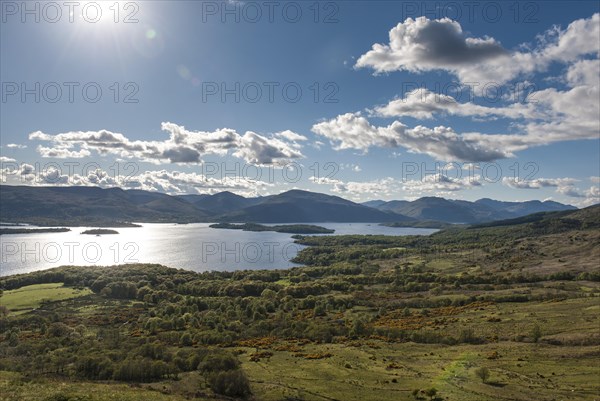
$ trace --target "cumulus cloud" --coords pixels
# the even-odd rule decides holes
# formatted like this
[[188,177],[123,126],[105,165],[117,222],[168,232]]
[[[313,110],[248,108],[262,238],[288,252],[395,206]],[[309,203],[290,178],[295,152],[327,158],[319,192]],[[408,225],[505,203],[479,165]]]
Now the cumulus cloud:
[[567,187],[558,188],[557,192],[563,195],[576,199],[574,205],[581,207],[585,207],[600,203],[600,186],[592,186],[587,189],[583,190],[578,189],[573,186],[565,186]]
[[391,147],[395,147],[399,146],[395,137],[382,132],[376,127],[370,124],[368,120],[358,113],[347,113],[330,120],[321,122],[313,125],[312,131],[319,135],[323,136],[334,142],[337,142],[336,149],[358,149],[367,150],[370,146]]
[[585,207],[600,203],[600,187],[598,186],[591,186],[590,188],[585,191],[584,192],[584,199],[579,202],[575,204],[580,207]]
[[355,198],[359,198],[366,197],[370,199],[377,198],[401,198],[424,196],[428,195],[441,196],[450,193],[481,186],[483,181],[480,176],[466,177],[449,177],[443,174],[439,173],[426,176],[419,180],[400,180],[392,177],[388,177],[369,181],[344,181],[337,179],[322,177],[311,177],[310,180],[315,183],[321,185],[330,185],[332,192],[341,194]]
[[563,187],[573,186],[577,180],[573,178],[542,178],[527,180],[522,180],[515,177],[504,177],[502,181],[503,184],[512,188],[521,189],[538,189],[546,187],[558,187],[565,188]]
[[36,173],[35,169],[33,165],[26,163],[17,164],[14,160],[8,163],[8,165],[2,165],[0,169],[0,183],[6,183],[27,184],[33,182],[36,178]]
[[[499,116],[523,120],[513,125],[514,129],[522,132],[517,134],[487,134],[476,132],[457,133],[452,128],[441,126],[430,128],[421,125],[411,128],[397,120],[386,126],[375,127],[360,113],[347,113],[314,125],[311,130],[335,143],[337,149],[359,149],[366,152],[370,147],[407,148],[410,152],[427,154],[437,160],[478,162],[513,157],[515,153],[529,148],[564,141],[597,139],[600,131],[600,86],[597,79],[593,80],[592,73],[571,73],[572,82],[583,82],[584,84],[563,90],[552,88],[531,92],[530,97],[532,102],[525,104],[514,104],[503,107],[490,107],[467,103],[459,103],[450,96],[437,95],[425,89],[410,92],[402,99],[396,99],[371,111],[372,115],[383,117],[397,117],[408,116],[420,119],[429,119],[440,113],[464,116]],[[596,63],[583,63],[576,70],[583,71],[596,68]]]
[[337,194],[357,200],[364,198],[370,199],[377,198],[388,198],[399,195],[401,189],[400,181],[394,178],[389,177],[368,181],[343,181],[339,179],[323,177],[316,178],[314,176],[309,179],[316,184],[330,186],[330,191]]
[[17,160],[8,157],[0,156],[0,162],[4,163],[5,162],[14,162]]
[[588,59],[586,60],[580,60],[569,66],[566,75],[566,80],[571,87],[573,87],[585,85],[598,87],[600,80],[600,59]]
[[182,194],[205,193],[212,194],[224,191],[230,191],[245,196],[256,196],[264,193],[268,188],[274,185],[268,182],[252,180],[240,177],[224,177],[220,178],[207,176],[192,172],[169,171],[165,170],[159,170],[157,171],[146,171],[140,174],[126,179],[128,188],[134,188],[146,190],[163,192],[171,194]]
[[2,182],[15,185],[51,186],[96,186],[104,188],[119,187],[126,189],[137,189],[162,192],[170,194],[184,194],[205,193],[212,194],[224,191],[231,191],[244,196],[254,196],[265,193],[269,188],[274,187],[273,183],[260,180],[254,180],[244,177],[236,177],[228,176],[220,177],[190,172],[159,170],[147,170],[138,174],[124,175],[116,175],[114,171],[108,172],[102,169],[92,169],[84,174],[80,172],[66,175],[64,170],[51,166],[41,169],[37,169],[32,165],[24,163],[20,165],[0,169],[0,178]]
[[471,102],[459,103],[456,99],[449,95],[443,94],[437,94],[424,88],[419,88],[407,93],[404,98],[394,99],[385,105],[377,107],[369,112],[373,115],[381,117],[412,117],[418,119],[432,119],[435,115],[440,114],[463,116],[490,117],[502,117],[514,119],[523,118],[535,118],[536,115],[531,104],[516,103],[506,107],[491,107],[479,105]]
[[600,51],[597,39],[600,35],[600,14],[594,14],[591,18],[575,20],[565,29],[554,27],[539,36],[537,46],[523,45],[522,50],[510,51],[504,49],[498,41],[490,37],[476,38],[465,35],[459,23],[446,18],[436,20],[420,17],[416,19],[408,18],[389,31],[389,44],[374,44],[371,50],[359,57],[355,65],[356,68],[371,68],[377,73],[400,71],[422,72],[436,70],[443,70],[455,75],[463,82],[494,82],[503,83],[524,74],[547,70],[553,62],[570,63],[585,55],[596,54]]
[[10,143],[4,146],[8,147],[6,148],[19,149],[24,149],[28,147],[26,145]]
[[[401,98],[394,99],[369,111],[372,116],[381,117],[412,117],[418,119],[431,119],[439,115],[446,115],[477,118],[495,118],[499,117],[520,120],[512,126],[522,133],[517,135],[488,135],[476,133],[462,136],[465,140],[469,139],[479,142],[485,147],[499,147],[505,149],[507,154],[533,146],[538,146],[563,141],[587,139],[597,139],[600,131],[600,62],[598,55],[600,44],[597,39],[599,34],[599,13],[588,19],[575,21],[564,32],[555,27],[553,36],[547,33],[543,48],[535,52],[537,59],[550,60],[558,60],[570,64],[561,78],[566,85],[566,89],[549,88],[533,91],[527,95],[525,102],[492,107],[475,104],[471,101],[461,103],[451,96],[444,94],[436,94],[422,87],[407,93]],[[576,57],[595,53],[596,59],[580,59]],[[586,28],[596,33],[596,38],[589,37]],[[589,40],[584,42],[574,33],[579,33]],[[572,46],[580,50],[573,50],[568,46]],[[564,54],[557,50],[564,49]]]
[[424,17],[414,19],[408,18],[389,31],[389,44],[374,44],[371,50],[360,57],[356,63],[356,67],[371,67],[378,73],[405,70],[414,72],[427,71],[442,68],[458,68],[462,65],[469,65],[508,55],[507,51],[496,41],[492,38],[471,38],[465,36],[459,23],[447,18],[436,20],[431,20]]
[[362,170],[362,169],[359,165],[351,163],[342,163],[340,164],[339,165],[339,169],[342,170],[350,170],[354,172],[361,172]]
[[408,180],[403,183],[403,189],[413,195],[417,194],[430,193],[438,194],[443,193],[454,192],[481,186],[483,181],[481,175],[475,175],[471,177],[449,177],[443,174],[439,173],[438,174],[428,175],[424,176],[422,180]]
[[307,139],[305,136],[301,135],[289,130],[285,130],[285,131],[280,132],[275,135],[277,137],[296,142],[301,141],[306,141]]
[[538,121],[528,122],[523,128],[531,140],[541,144],[560,141],[584,139],[597,139],[600,131],[600,94],[598,82],[594,86],[582,85],[563,91],[551,88],[532,93],[536,102],[535,107],[547,115],[547,118]]
[[502,183],[507,186],[517,189],[529,189],[552,188],[556,188],[556,192],[565,196],[576,199],[574,204],[579,207],[586,207],[600,202],[600,191],[598,185],[593,185],[586,190],[582,190],[576,187],[576,183],[580,181],[574,178],[541,178],[529,180],[519,180],[513,177],[504,177]]
[[236,150],[233,155],[243,159],[249,163],[259,165],[265,165],[276,164],[280,162],[284,163],[291,159],[297,159],[303,157],[302,153],[293,146],[280,139],[274,138],[267,138],[252,132],[246,132],[240,139]]
[[394,148],[403,147],[414,153],[424,153],[435,159],[453,161],[488,161],[511,156],[510,150],[494,146],[490,143],[484,143],[478,138],[469,136],[465,134],[460,135],[450,128],[442,126],[431,128],[420,126],[410,128],[398,121],[384,127],[377,127],[370,124],[368,120],[359,113],[346,113],[328,121],[324,121],[313,126],[312,131],[327,138],[336,144],[336,149],[357,149],[366,151],[372,146]]
[[44,157],[68,158],[89,156],[92,149],[101,155],[111,154],[123,158],[129,158],[158,163],[174,163],[191,164],[201,162],[201,158],[206,155],[215,155],[224,156],[230,153],[234,156],[242,158],[247,162],[259,165],[276,164],[303,157],[297,142],[290,142],[290,137],[295,141],[300,140],[301,135],[288,131],[278,133],[271,137],[264,136],[251,131],[241,135],[234,130],[225,128],[210,132],[188,130],[184,127],[170,122],[166,122],[161,124],[163,130],[169,133],[169,138],[163,141],[153,141],[131,140],[124,135],[106,130],[94,131],[75,131],[53,135],[38,131],[31,133],[28,139],[52,143],[51,147],[39,146],[37,150]]
[[71,150],[67,148],[59,147],[52,148],[41,146],[37,146],[37,151],[42,157],[49,158],[81,158],[86,157],[92,155],[87,149]]

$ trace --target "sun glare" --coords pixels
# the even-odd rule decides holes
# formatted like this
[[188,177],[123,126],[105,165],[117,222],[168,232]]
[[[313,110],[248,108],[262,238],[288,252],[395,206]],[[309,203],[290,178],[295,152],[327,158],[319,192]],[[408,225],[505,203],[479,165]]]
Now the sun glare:
[[148,3],[143,4],[144,14],[142,18],[142,6],[140,2],[126,1],[84,1],[68,7],[69,22],[68,27],[72,34],[70,43],[85,42],[96,48],[115,47],[120,57],[124,57],[129,49],[146,58],[153,58],[159,55],[165,47],[163,37],[159,29],[148,21]]
[[139,3],[130,1],[105,1],[101,2],[91,1],[80,2],[73,6],[69,7],[69,21],[78,25],[85,26],[92,28],[107,28],[114,29],[131,24],[136,24],[140,22],[139,17],[140,9]]

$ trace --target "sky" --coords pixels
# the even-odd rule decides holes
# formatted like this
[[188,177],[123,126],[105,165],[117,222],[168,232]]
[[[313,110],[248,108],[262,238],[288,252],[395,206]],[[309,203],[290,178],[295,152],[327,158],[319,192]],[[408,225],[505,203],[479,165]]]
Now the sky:
[[90,185],[150,190],[174,194],[216,193],[226,190],[246,196],[267,195],[297,188],[340,196],[354,201],[412,199],[427,196],[474,200],[484,197],[509,201],[549,199],[582,207],[600,202],[600,191],[600,9],[598,1],[481,2],[307,1],[125,1],[23,2],[1,1],[0,48],[1,107],[0,112],[0,180],[13,185]]

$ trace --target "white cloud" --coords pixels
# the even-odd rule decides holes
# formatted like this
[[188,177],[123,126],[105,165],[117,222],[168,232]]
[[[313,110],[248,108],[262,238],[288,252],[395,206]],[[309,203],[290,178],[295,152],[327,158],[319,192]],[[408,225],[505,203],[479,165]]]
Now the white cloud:
[[443,68],[456,69],[463,65],[470,65],[479,63],[499,57],[507,57],[507,51],[496,41],[492,38],[470,38],[465,36],[459,23],[446,18],[438,20],[430,20],[425,17],[421,17],[414,19],[408,18],[389,31],[389,44],[374,44],[371,50],[359,58],[356,63],[356,68],[369,67],[374,69],[377,73],[404,70],[415,72],[426,71]]
[[37,147],[37,151],[43,158],[82,158],[92,155],[87,149],[71,150],[59,146],[53,148],[45,147],[40,145]]
[[11,165],[5,165],[0,168],[0,183],[12,183],[19,184],[30,183],[36,179],[36,174],[34,166],[26,163],[16,164],[11,163]]
[[477,175],[458,178],[453,177],[449,177],[443,174],[428,175],[424,176],[422,180],[410,180],[403,183],[403,189],[412,195],[420,195],[424,193],[432,193],[436,194],[460,191],[481,186],[483,181],[481,176]]
[[581,190],[574,185],[580,181],[574,178],[542,178],[530,180],[518,180],[512,177],[504,177],[502,181],[503,184],[512,188],[519,189],[537,189],[550,187],[555,188],[557,193],[577,200],[574,204],[579,207],[586,207],[600,202],[600,191],[598,186],[594,185],[586,190]]
[[244,196],[255,196],[264,193],[268,188],[274,185],[263,181],[256,181],[238,177],[226,177],[220,178],[212,177],[208,177],[202,174],[173,171],[160,170],[158,171],[146,171],[136,176],[126,179],[126,183],[127,187],[154,191],[158,191],[173,194],[200,193],[208,193],[212,194],[224,191],[229,191],[237,193]]
[[500,43],[491,37],[475,38],[465,36],[460,24],[447,18],[432,20],[422,17],[416,19],[408,18],[389,31],[389,44],[374,44],[371,50],[359,57],[355,68],[371,68],[377,73],[400,71],[422,72],[436,70],[444,70],[455,75],[463,82],[491,82],[504,83],[525,74],[546,70],[553,62],[570,63],[583,56],[599,53],[600,15],[596,13],[591,18],[575,20],[565,30],[555,26],[538,37],[539,44],[535,47],[523,45],[526,50],[510,52],[502,47]]
[[203,156],[208,155],[225,156],[231,152],[234,156],[242,158],[247,162],[259,165],[275,164],[304,157],[297,142],[289,142],[288,137],[298,141],[301,136],[290,131],[286,131],[267,137],[248,130],[243,136],[234,130],[225,128],[210,132],[200,131],[189,131],[185,127],[172,123],[166,122],[161,124],[163,130],[169,133],[169,139],[162,141],[153,141],[131,140],[121,133],[116,133],[105,130],[95,131],[76,131],[51,135],[39,131],[29,134],[29,140],[52,142],[52,147],[38,146],[38,152],[44,157],[67,158],[89,156],[92,149],[102,155],[112,154],[122,158],[129,158],[158,163],[200,163]]
[[[514,153],[532,147],[565,141],[597,139],[600,131],[600,84],[590,85],[591,78],[587,72],[581,75],[585,84],[561,91],[553,88],[532,92],[529,97],[532,102],[525,104],[514,104],[504,107],[487,107],[469,103],[459,103],[449,96],[438,96],[423,88],[409,93],[404,99],[396,99],[384,106],[377,107],[372,113],[379,116],[409,116],[422,119],[431,118],[438,112],[466,116],[499,116],[525,119],[514,126],[521,134],[485,134],[477,132],[457,133],[451,128],[442,126],[429,128],[419,125],[411,129],[397,120],[387,126],[376,127],[359,113],[347,113],[314,125],[312,131],[327,138],[334,143],[337,149],[356,149],[367,151],[370,147],[405,148],[412,152],[427,154],[436,160],[457,161],[487,161],[514,156]],[[597,68],[595,63],[583,63],[576,69],[584,70]]]
[[357,149],[366,151],[372,146],[394,148],[403,147],[412,152],[428,154],[434,159],[452,161],[489,161],[501,158],[512,156],[511,150],[488,143],[483,143],[480,138],[467,134],[459,135],[450,128],[442,126],[431,128],[420,126],[410,128],[400,122],[396,121],[385,127],[376,127],[370,124],[368,120],[359,113],[347,113],[330,120],[315,124],[312,128],[313,132],[326,137],[336,144],[335,149]]
[[287,140],[296,142],[301,141],[306,141],[307,139],[305,136],[301,135],[289,130],[285,130],[274,135],[280,138],[287,139]]
[[1,182],[16,185],[25,185],[43,186],[47,185],[60,186],[96,186],[104,188],[119,187],[126,189],[140,189],[150,191],[157,191],[172,194],[215,193],[225,191],[231,191],[244,196],[254,196],[265,193],[269,188],[274,187],[273,183],[248,179],[244,177],[216,177],[190,172],[159,170],[151,170],[132,175],[119,175],[100,169],[91,170],[84,175],[76,173],[69,175],[57,168],[50,167],[37,171],[33,165],[23,163],[15,169],[5,168],[0,170],[0,176]]
[[580,60],[569,66],[566,75],[566,80],[571,87],[582,86],[580,85],[594,86],[598,87],[600,80],[600,59],[594,59],[592,60],[589,59],[585,60]]
[[320,150],[322,146],[326,145],[322,142],[317,140],[318,141],[311,142],[311,144],[310,145],[316,149]]
[[326,137],[331,141],[338,142],[336,149],[354,149],[367,150],[370,146],[391,147],[398,147],[397,139],[393,136],[385,135],[381,132],[359,113],[346,113],[328,121],[324,121],[314,125],[311,130],[317,134]]
[[331,186],[331,191],[356,200],[364,198],[388,198],[392,196],[398,196],[401,189],[398,180],[390,177],[369,181],[365,181],[361,182],[357,181],[351,181],[345,182],[341,180],[323,177],[319,178],[311,177],[310,180],[315,183],[321,185],[327,185]]
[[[503,82],[506,77],[515,78],[523,67],[531,72],[543,70],[555,61],[569,64],[561,80],[567,85],[567,89],[548,88],[534,91],[528,94],[525,102],[492,107],[475,104],[471,101],[462,103],[445,94],[436,94],[424,88],[417,89],[374,109],[369,111],[371,115],[379,117],[411,117],[419,119],[431,119],[441,114],[476,118],[493,118],[500,117],[523,120],[513,123],[512,127],[519,134],[502,134],[492,135],[475,132],[462,134],[459,141],[453,140],[450,144],[464,148],[475,143],[477,148],[502,153],[496,157],[511,157],[516,152],[535,146],[540,146],[563,141],[597,139],[600,131],[600,61],[597,56],[600,51],[600,14],[594,14],[591,18],[574,21],[565,31],[556,27],[540,36],[540,46],[528,53],[512,53],[506,67],[512,71],[509,75],[502,72],[502,66],[491,65],[500,68],[496,71],[488,64],[463,66],[459,68],[471,68],[482,74],[490,73],[490,79],[499,76]],[[420,48],[414,40],[446,40],[438,37],[440,24],[459,32],[461,27],[449,20],[431,21],[423,18],[417,21],[410,20],[402,38],[394,37],[402,30],[391,33],[396,47],[389,47],[390,51],[398,46],[399,53]],[[418,144],[404,140],[399,143],[415,152],[426,153],[438,159],[445,159],[457,151],[441,152],[430,147],[421,139]],[[356,122],[358,129],[368,132],[367,137],[381,135],[384,128],[374,128],[364,119]],[[469,152],[471,159],[456,157],[457,160],[485,161],[477,152]],[[403,65],[398,68],[421,72],[426,67],[407,66]],[[345,146],[363,149],[357,142],[344,140]],[[370,141],[370,146],[393,146],[388,138],[387,145],[382,145],[381,141]],[[465,71],[451,68],[449,70],[460,76]],[[403,63],[417,62],[409,58],[402,58]],[[580,59],[594,54],[596,59]],[[439,68],[446,68],[440,63]]]
[[503,184],[512,188],[521,189],[538,189],[546,187],[551,187],[564,188],[573,186],[578,180],[571,178],[541,178],[529,180],[522,180],[515,177],[503,177],[502,182]]
[[267,138],[253,132],[246,132],[239,140],[238,148],[232,155],[243,159],[247,162],[252,164],[261,165],[276,164],[280,162],[284,163],[288,160],[302,158],[303,156],[301,152],[286,142],[276,138]]
[[575,197],[579,199],[572,203],[576,206],[581,208],[589,206],[600,203],[600,186],[590,186],[587,190],[581,191],[576,192]]
[[332,186],[331,191],[337,193],[352,197],[353,199],[364,198],[372,199],[375,198],[391,198],[395,199],[430,195],[431,196],[443,196],[447,194],[472,188],[481,186],[483,181],[481,177],[477,175],[472,177],[457,178],[451,177],[441,174],[426,175],[422,180],[401,180],[390,177],[368,181],[349,181],[345,182],[338,179],[310,177],[310,180],[316,184]]
[[528,122],[523,127],[532,143],[542,144],[560,141],[584,139],[597,139],[600,131],[600,94],[598,82],[595,86],[582,85],[563,91],[551,88],[531,93],[535,101],[535,107],[548,116],[541,121]]
[[362,169],[358,164],[348,163],[340,163],[338,166],[340,170],[350,170],[354,172],[360,172],[363,170]]
[[6,145],[4,145],[8,148],[19,149],[24,149],[28,147],[25,145],[10,143]]
[[461,103],[457,102],[452,96],[434,93],[424,88],[419,88],[407,93],[404,98],[391,100],[387,105],[376,107],[374,110],[370,111],[372,115],[383,117],[402,117],[406,116],[421,119],[431,119],[437,114],[444,114],[462,116],[493,117],[504,117],[513,119],[522,118],[535,118],[535,114],[532,105],[519,103],[513,104],[507,107],[490,107],[478,105],[471,102]]
[[4,163],[5,162],[14,162],[17,160],[8,157],[0,156],[0,162]]

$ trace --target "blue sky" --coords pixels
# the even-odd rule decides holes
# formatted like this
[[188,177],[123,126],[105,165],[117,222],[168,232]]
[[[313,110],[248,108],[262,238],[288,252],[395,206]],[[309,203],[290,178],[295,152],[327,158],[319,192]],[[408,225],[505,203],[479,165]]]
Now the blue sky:
[[598,2],[432,2],[350,1],[328,2],[193,2],[189,1],[81,2],[71,11],[60,3],[31,2],[27,13],[20,2],[3,2],[0,30],[2,96],[0,126],[3,183],[34,185],[83,185],[120,186],[176,193],[212,193],[227,189],[244,195],[266,195],[298,187],[357,200],[400,199],[434,196],[472,200],[484,197],[506,200],[551,199],[580,206],[598,203],[600,166]]

